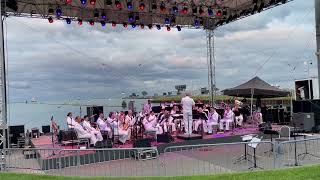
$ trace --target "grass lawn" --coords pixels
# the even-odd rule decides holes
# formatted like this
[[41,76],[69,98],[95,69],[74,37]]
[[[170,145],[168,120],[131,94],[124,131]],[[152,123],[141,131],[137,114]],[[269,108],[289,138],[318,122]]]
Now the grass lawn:
[[92,179],[99,180],[107,179],[116,180],[136,180],[134,179],[141,180],[145,179],[158,180],[167,180],[171,179],[178,180],[316,180],[320,179],[320,166],[314,166],[310,167],[298,168],[291,169],[272,171],[268,171],[248,173],[234,174],[229,174],[213,176],[205,176],[183,177],[176,177],[142,178],[86,178],[66,177],[44,176],[30,175],[14,174],[0,173],[0,180],[83,180],[88,179],[88,180]]

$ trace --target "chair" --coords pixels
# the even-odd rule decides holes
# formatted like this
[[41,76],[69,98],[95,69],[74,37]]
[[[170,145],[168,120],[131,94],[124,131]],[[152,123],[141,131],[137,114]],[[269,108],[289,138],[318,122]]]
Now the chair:
[[290,127],[286,126],[282,126],[280,129],[279,136],[279,138],[274,139],[277,141],[290,141],[291,137],[291,132]]

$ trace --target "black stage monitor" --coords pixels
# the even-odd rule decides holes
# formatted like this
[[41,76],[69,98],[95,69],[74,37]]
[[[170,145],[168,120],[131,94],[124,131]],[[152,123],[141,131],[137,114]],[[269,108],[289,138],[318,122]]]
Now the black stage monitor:
[[49,134],[51,130],[50,127],[50,125],[45,125],[47,126],[42,126],[42,133],[47,134]]
[[24,137],[25,135],[25,129],[24,125],[18,125],[14,126],[9,126],[9,131],[10,143],[13,144],[17,144],[18,140],[18,138]]
[[161,106],[153,106],[152,109],[153,112],[156,113],[160,113],[162,108]]

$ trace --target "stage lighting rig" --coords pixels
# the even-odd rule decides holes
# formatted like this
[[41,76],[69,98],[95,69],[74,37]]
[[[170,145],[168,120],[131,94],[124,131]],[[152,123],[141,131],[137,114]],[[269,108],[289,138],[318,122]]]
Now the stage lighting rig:
[[62,13],[62,11],[60,7],[57,7],[56,11],[56,15],[57,17],[61,17]]
[[156,1],[153,1],[151,7],[152,10],[156,10],[157,9],[157,5]]
[[164,2],[162,1],[160,4],[160,11],[162,12],[166,11],[166,6]]
[[188,7],[184,6],[186,7],[183,7],[182,11],[180,12],[185,15],[188,14]]
[[178,14],[179,12],[179,10],[177,6],[174,6],[173,5],[172,10],[174,14]]
[[167,31],[171,31],[171,27],[170,26],[166,26],[167,30]]
[[94,26],[95,23],[94,20],[89,20],[89,24],[92,26]]
[[158,30],[161,30],[161,25],[157,24],[156,27]]
[[99,18],[99,11],[95,10],[94,13],[94,18],[97,18],[95,19]]
[[122,9],[122,5],[120,1],[118,0],[116,0],[115,3],[116,8],[118,9]]
[[72,4],[72,0],[66,0],[66,4],[72,5],[70,4]]
[[112,21],[112,27],[116,27],[117,23],[114,21]]
[[153,25],[152,24],[148,24],[148,28],[151,30],[153,27]]
[[71,24],[71,19],[69,18],[65,18],[65,20],[67,24]]
[[208,8],[207,12],[208,10],[208,14],[209,16],[213,16],[214,14],[213,10],[210,8]]
[[199,8],[199,14],[202,15],[204,14],[204,10],[202,6]]
[[53,15],[54,13],[54,9],[51,7],[49,7],[48,12],[49,15]]
[[139,7],[140,11],[144,11],[145,9],[145,5],[143,1],[141,1],[139,5]]
[[133,5],[131,0],[127,2],[127,9],[129,10],[133,10]]
[[105,12],[102,12],[101,15],[101,19],[106,20],[107,20],[107,17]]
[[106,22],[104,21],[100,21],[101,26],[104,27],[106,26]]
[[90,0],[90,5],[95,6],[96,4],[96,0]]
[[169,18],[165,18],[165,23],[163,24],[168,25],[172,24],[170,23],[170,19]]
[[81,26],[82,26],[83,22],[83,20],[82,19],[78,19],[78,25]]
[[111,6],[113,4],[112,1],[113,0],[106,0],[106,4],[107,6]]
[[136,26],[136,24],[135,23],[131,23],[132,28],[135,28]]
[[145,25],[144,24],[140,24],[140,28],[143,29],[144,29]]
[[178,26],[176,27],[178,31],[181,31],[181,26]]
[[87,0],[80,0],[81,3],[84,7],[87,3]]
[[123,24],[124,29],[125,28],[129,27],[128,26],[128,25],[125,21]]

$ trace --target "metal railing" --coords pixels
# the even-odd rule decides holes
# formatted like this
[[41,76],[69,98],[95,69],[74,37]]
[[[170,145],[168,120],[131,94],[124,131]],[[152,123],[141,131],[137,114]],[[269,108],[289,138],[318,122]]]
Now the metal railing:
[[159,154],[157,148],[134,148],[86,149],[10,149],[2,150],[3,157],[0,160],[5,165],[0,169],[8,172],[31,173],[52,175],[73,176],[128,177],[174,176],[209,175],[224,173],[245,172],[255,170],[269,170],[296,166],[320,164],[320,137],[314,138],[302,137],[292,140],[281,142],[260,141],[254,149],[251,142],[228,143],[218,144],[209,144],[178,146],[172,146],[165,148],[163,153]]

